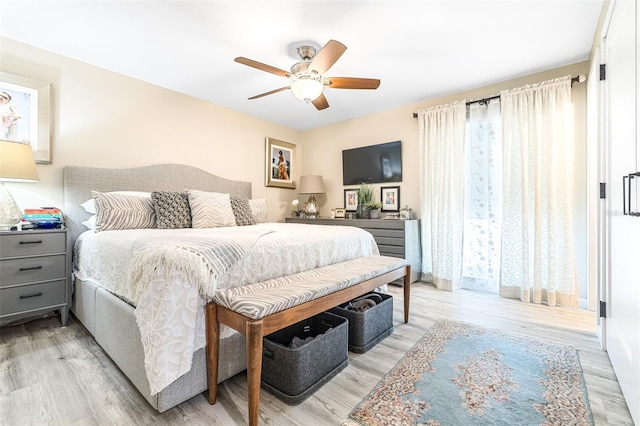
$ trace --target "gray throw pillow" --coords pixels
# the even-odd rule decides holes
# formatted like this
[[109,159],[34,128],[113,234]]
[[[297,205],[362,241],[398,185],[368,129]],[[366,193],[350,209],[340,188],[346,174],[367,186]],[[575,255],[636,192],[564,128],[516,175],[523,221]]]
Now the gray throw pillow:
[[191,212],[187,192],[157,191],[151,194],[151,196],[157,220],[157,227],[161,229],[168,229],[191,228],[192,224]]
[[231,205],[235,218],[237,226],[255,225],[256,223],[253,217],[252,210],[247,197],[238,195],[230,195],[230,199]]

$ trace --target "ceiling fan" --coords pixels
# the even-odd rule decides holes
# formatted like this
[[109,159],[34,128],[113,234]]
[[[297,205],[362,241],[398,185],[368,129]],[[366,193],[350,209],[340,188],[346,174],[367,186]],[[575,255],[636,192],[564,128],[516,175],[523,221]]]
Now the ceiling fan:
[[256,61],[242,57],[235,58],[236,62],[264,71],[290,79],[290,85],[279,88],[248,98],[250,100],[255,99],[290,89],[297,98],[307,103],[311,102],[319,111],[330,107],[323,93],[324,88],[345,89],[378,89],[381,80],[377,79],[346,77],[324,77],[323,74],[329,70],[347,49],[345,45],[335,40],[330,40],[318,53],[313,46],[303,46],[296,48],[301,60],[293,65],[290,72]]

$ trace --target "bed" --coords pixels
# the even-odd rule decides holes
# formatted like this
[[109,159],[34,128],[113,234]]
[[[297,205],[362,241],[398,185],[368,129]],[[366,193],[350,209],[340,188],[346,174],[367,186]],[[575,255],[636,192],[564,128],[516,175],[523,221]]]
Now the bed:
[[[175,230],[153,229],[100,232],[89,231],[84,224],[91,216],[81,205],[92,198],[92,192],[133,191],[143,192],[192,190],[207,193],[228,193],[251,199],[251,183],[222,179],[200,169],[183,165],[166,164],[128,169],[106,169],[66,166],[64,173],[65,212],[70,244],[74,246],[74,271],[72,312],[150,404],[159,412],[163,412],[207,390],[206,359],[204,344],[204,305],[209,293],[219,288],[227,288],[294,273],[358,257],[378,254],[376,244],[371,235],[357,228],[350,230],[354,234],[348,236],[342,226],[332,235],[329,227],[324,226],[265,223],[221,229],[187,229]],[[238,257],[216,275],[214,287],[199,286],[194,297],[193,279],[172,273],[175,269],[150,268],[155,275],[129,273],[134,266],[120,267],[134,261],[140,253],[162,256],[158,249],[166,239],[173,243],[178,234],[198,235],[194,239],[224,238],[231,233],[241,236],[244,246]],[[246,365],[244,337],[236,332],[221,329],[220,359],[218,383],[244,370]],[[178,351],[152,339],[163,333],[153,329],[162,326],[157,313],[175,302],[175,306],[188,304],[189,316],[179,310],[183,328],[175,334],[188,336]],[[188,362],[179,361],[175,371],[172,359],[166,360],[162,353],[180,352]],[[149,355],[150,346],[156,346],[155,356]],[[171,323],[166,329],[173,330]]]

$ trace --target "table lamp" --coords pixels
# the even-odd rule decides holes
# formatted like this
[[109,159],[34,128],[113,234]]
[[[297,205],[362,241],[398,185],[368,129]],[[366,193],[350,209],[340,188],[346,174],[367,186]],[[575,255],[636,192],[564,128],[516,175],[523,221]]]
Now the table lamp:
[[31,146],[27,144],[8,141],[0,140],[0,229],[8,229],[21,223],[22,216],[22,212],[7,188],[4,185],[5,182],[34,182],[39,181]]
[[319,214],[319,207],[314,194],[321,194],[325,193],[325,188],[322,176],[316,175],[310,175],[308,176],[301,176],[298,190],[300,194],[310,194],[310,196],[304,207],[304,213],[307,218],[316,218]]

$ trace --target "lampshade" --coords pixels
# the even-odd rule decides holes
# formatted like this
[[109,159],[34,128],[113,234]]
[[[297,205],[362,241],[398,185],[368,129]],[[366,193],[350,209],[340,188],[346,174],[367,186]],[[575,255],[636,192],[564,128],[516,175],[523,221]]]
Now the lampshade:
[[323,90],[323,85],[321,81],[313,79],[307,78],[304,78],[293,81],[290,88],[295,97],[307,103],[316,99],[322,94]]
[[19,224],[22,218],[22,213],[19,207],[4,184],[4,182],[34,182],[39,180],[31,147],[30,145],[26,144],[0,140],[0,228],[10,228]]
[[307,176],[301,176],[298,191],[301,194],[318,194],[325,193],[325,188],[322,176],[318,175],[309,175]]
[[0,140],[0,181],[9,182],[34,182],[39,180],[38,174],[36,168],[31,146],[27,144]]

